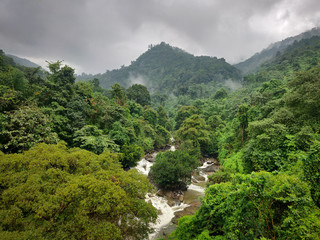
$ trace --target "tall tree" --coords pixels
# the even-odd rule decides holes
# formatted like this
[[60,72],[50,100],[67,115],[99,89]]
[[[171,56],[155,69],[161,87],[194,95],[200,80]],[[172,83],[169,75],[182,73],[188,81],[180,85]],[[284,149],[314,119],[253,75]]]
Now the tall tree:
[[148,90],[144,85],[139,84],[135,84],[133,85],[127,89],[127,95],[130,100],[133,100],[143,106],[149,105],[151,104],[151,100],[149,91]]

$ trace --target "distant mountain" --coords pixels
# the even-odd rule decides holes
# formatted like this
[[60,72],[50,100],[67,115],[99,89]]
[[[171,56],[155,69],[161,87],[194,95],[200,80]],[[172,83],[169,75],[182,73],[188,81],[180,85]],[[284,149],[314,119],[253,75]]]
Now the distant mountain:
[[319,28],[314,28],[311,30],[300,34],[296,36],[290,37],[286,39],[272,44],[267,48],[258,53],[257,53],[248,59],[240,63],[233,65],[237,68],[241,70],[243,74],[254,73],[260,70],[261,66],[266,62],[270,62],[276,58],[280,54],[291,45],[294,43],[299,41],[303,39],[308,39],[314,36],[320,36],[320,28],[318,27]]
[[40,66],[32,62],[27,59],[18,57],[10,54],[6,54],[7,56],[12,58],[15,63],[22,66],[36,68],[36,67],[40,67]]
[[305,71],[315,67],[320,63],[320,36],[313,36],[313,37],[300,40],[301,41],[296,41],[274,57],[270,60],[264,63],[259,67],[259,71],[257,73],[249,74],[245,76],[243,82],[245,85],[252,84],[257,84],[275,79],[283,81],[288,81],[292,80],[295,76],[297,72]]
[[235,82],[239,84],[241,80],[241,74],[239,70],[226,62],[223,58],[219,59],[215,57],[199,56],[194,56],[181,49],[173,47],[163,42],[154,46],[151,45],[148,50],[140,56],[128,66],[116,70],[108,71],[104,74],[92,75],[85,75],[77,76],[78,80],[84,80],[96,78],[100,79],[100,86],[109,89],[115,83],[119,83],[121,86],[126,88],[136,83],[146,85],[151,92],[172,93],[176,95],[192,94],[197,89],[210,88],[215,89],[219,86],[226,84]]

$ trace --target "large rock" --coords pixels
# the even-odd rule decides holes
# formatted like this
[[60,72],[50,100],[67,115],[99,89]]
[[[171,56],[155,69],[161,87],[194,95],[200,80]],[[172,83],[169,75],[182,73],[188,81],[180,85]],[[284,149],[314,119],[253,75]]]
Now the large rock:
[[154,161],[155,163],[155,155],[153,154],[146,154],[144,158],[148,161],[153,163]]
[[204,172],[216,172],[220,170],[221,166],[219,165],[217,165],[213,163],[213,164],[210,165],[205,168],[200,169]]
[[172,220],[172,223],[177,224],[178,224],[178,219],[184,216],[188,215],[192,215],[200,208],[201,204],[200,202],[198,203],[194,203],[190,205],[191,206],[185,208],[184,210],[173,213],[175,214],[175,216]]
[[192,181],[196,183],[200,182],[204,182],[205,181],[205,177],[204,177],[200,175],[195,171],[192,173]]

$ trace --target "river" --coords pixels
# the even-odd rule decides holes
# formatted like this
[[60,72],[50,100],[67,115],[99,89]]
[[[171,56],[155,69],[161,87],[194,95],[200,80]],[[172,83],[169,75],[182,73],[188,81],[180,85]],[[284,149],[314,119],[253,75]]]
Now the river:
[[[197,210],[200,205],[200,197],[204,197],[205,187],[205,183],[212,172],[206,172],[211,165],[218,164],[211,161],[205,161],[203,165],[197,169],[198,174],[195,174],[192,178],[192,183],[188,186],[188,190],[183,192],[183,201],[177,201],[173,202],[170,198],[156,194],[147,194],[146,201],[150,201],[155,208],[159,210],[160,213],[157,220],[156,224],[152,225],[155,231],[155,232],[149,235],[149,240],[154,240],[164,236],[170,233],[175,230],[176,226],[172,221],[176,222],[175,219],[182,216],[186,214],[193,214]],[[147,176],[148,176],[150,169],[157,154],[156,152],[149,156],[148,160],[145,158],[138,162],[136,169],[140,172]],[[171,151],[175,151],[175,146],[171,146],[169,150]]]

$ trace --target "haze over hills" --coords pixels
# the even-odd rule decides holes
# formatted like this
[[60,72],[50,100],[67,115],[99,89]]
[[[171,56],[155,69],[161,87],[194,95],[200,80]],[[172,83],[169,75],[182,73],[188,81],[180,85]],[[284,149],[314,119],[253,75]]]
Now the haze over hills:
[[13,55],[9,54],[5,54],[9,57],[11,57],[16,64],[27,67],[31,67],[35,68],[36,67],[40,67],[39,65],[27,59],[18,57],[18,56]]
[[295,36],[287,38],[281,41],[274,43],[270,44],[266,49],[264,49],[260,52],[255,54],[251,57],[244,61],[234,65],[237,68],[241,70],[243,74],[253,73],[259,71],[259,70],[264,63],[269,62],[270,62],[275,59],[275,57],[281,53],[287,48],[294,43],[303,39],[308,39],[314,36],[320,36],[320,28],[318,27],[305,32]]
[[99,78],[101,87],[106,88],[110,88],[114,83],[118,83],[122,86],[126,88],[136,83],[142,84],[148,87],[149,91],[154,92],[160,91],[168,93],[175,93],[177,96],[194,90],[190,88],[202,88],[203,83],[212,87],[227,84],[233,82],[239,84],[241,80],[241,74],[239,70],[226,62],[223,58],[219,59],[215,57],[201,56],[195,56],[180,49],[163,42],[154,46],[150,46],[148,51],[144,53],[128,66],[116,70],[108,71],[104,74],[92,75],[84,75],[78,76],[78,80],[83,80],[95,78]]

